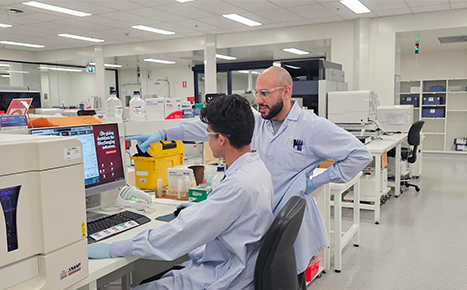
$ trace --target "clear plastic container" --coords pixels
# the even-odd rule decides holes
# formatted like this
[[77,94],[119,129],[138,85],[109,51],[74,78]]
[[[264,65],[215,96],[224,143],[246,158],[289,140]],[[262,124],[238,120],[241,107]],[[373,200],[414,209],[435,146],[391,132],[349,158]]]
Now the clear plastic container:
[[123,109],[121,100],[117,98],[117,93],[115,90],[111,90],[109,98],[105,101],[106,114],[105,116],[106,122],[121,122],[122,120]]
[[224,167],[220,166],[217,167],[217,172],[215,176],[213,177],[212,182],[212,189],[214,190],[219,184],[223,178],[224,176]]
[[132,99],[130,101],[130,120],[133,121],[144,121],[146,120],[145,111],[145,101],[141,98],[140,93],[139,91],[134,91]]
[[205,166],[205,172],[204,176],[206,181],[206,185],[208,186],[212,186],[212,181],[215,176],[216,176],[217,172],[217,166],[215,165],[209,165]]

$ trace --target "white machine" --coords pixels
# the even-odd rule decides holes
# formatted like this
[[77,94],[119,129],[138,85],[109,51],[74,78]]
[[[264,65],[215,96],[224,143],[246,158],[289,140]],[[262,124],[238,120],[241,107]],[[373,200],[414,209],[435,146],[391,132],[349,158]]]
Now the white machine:
[[337,124],[366,124],[371,120],[375,121],[378,104],[377,95],[372,91],[342,91],[338,92],[329,92],[328,97],[327,118],[331,121]]
[[64,289],[87,277],[88,270],[86,227],[85,192],[81,141],[76,139],[64,137],[17,135],[0,135],[0,152],[3,152],[0,169],[0,289],[35,289]]
[[390,132],[398,132],[407,133],[412,125],[413,123],[413,105],[394,105],[390,106],[379,106],[377,109],[377,120],[380,127],[383,131]]

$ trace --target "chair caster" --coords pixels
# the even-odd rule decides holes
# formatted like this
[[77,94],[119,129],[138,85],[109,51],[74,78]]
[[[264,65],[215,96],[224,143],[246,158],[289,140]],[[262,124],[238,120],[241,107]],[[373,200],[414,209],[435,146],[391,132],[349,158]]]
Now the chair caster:
[[404,187],[409,188],[409,185],[407,184],[404,185],[406,186]]
[[379,224],[378,220],[377,222],[375,222],[376,225],[380,225]]
[[322,274],[326,274],[326,271],[324,270],[320,273]]
[[395,196],[395,198],[399,198],[399,196]]
[[322,273],[321,273],[317,275],[316,278],[322,278]]
[[341,273],[341,270],[335,270],[336,273]]
[[420,192],[420,188],[418,187],[415,188],[416,192]]
[[358,244],[354,244],[354,247],[359,247],[359,245]]

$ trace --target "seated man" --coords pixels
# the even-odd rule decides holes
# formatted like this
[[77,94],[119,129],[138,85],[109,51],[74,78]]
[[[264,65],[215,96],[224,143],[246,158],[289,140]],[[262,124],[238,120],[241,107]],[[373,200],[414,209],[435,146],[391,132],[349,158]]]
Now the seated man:
[[216,97],[202,110],[201,119],[208,124],[209,144],[215,157],[225,158],[228,168],[223,179],[215,190],[210,193],[207,200],[184,209],[175,220],[160,227],[142,232],[132,239],[108,244],[99,243],[89,245],[89,258],[103,258],[133,256],[149,259],[169,261],[174,260],[188,253],[191,260],[186,263],[183,269],[170,271],[157,280],[140,286],[135,289],[254,289],[254,270],[262,239],[272,223],[273,186],[270,174],[260,158],[257,152],[251,152],[250,147],[255,122],[253,114],[247,101],[238,95]]

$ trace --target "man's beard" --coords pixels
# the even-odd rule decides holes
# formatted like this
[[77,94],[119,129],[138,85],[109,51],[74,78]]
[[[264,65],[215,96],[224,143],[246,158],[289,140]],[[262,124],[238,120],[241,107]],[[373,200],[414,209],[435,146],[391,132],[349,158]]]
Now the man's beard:
[[[271,107],[269,109],[269,113],[266,114],[262,113],[261,114],[263,118],[269,120],[277,116],[281,111],[283,107],[283,102],[281,97],[278,102]],[[258,106],[261,107],[261,106],[262,105]]]

